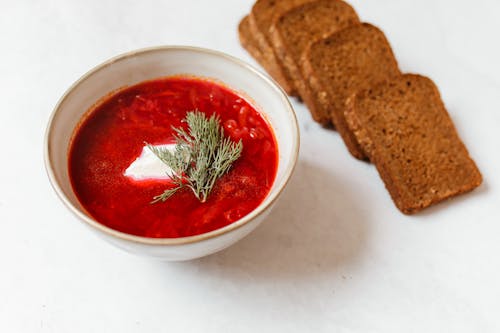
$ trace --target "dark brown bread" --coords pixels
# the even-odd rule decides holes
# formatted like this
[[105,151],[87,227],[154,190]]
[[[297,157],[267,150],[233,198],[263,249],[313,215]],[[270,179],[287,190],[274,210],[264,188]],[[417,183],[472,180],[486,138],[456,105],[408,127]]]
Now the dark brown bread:
[[430,79],[417,75],[407,74],[354,95],[349,98],[345,114],[350,128],[378,170],[397,207],[404,213],[413,214],[429,206],[459,194],[473,190],[482,183],[482,176],[458,135],[441,99],[438,89]]
[[367,159],[353,134],[348,128],[344,115],[345,103],[348,97],[355,92],[385,81],[392,77],[400,75],[398,65],[391,48],[383,32],[369,24],[364,23],[359,25],[353,26],[333,34],[326,38],[313,43],[305,51],[302,58],[302,69],[314,94],[311,98],[316,98],[319,102],[319,109],[313,117],[323,124],[331,120],[342,137],[347,147],[353,156],[359,159]]
[[257,42],[254,38],[250,30],[249,17],[245,16],[240,22],[239,27],[238,25],[239,39],[241,44],[247,51],[261,66],[265,68],[264,63],[263,55],[258,46]]
[[319,107],[317,98],[312,97],[309,86],[305,80],[300,68],[301,55],[309,44],[313,41],[326,37],[331,34],[352,25],[359,24],[359,19],[356,13],[352,7],[343,1],[339,0],[318,0],[297,6],[285,12],[274,20],[270,31],[271,35],[271,39],[278,58],[284,65],[290,74],[292,80],[295,87],[309,109],[315,120],[322,122],[322,119],[317,116],[321,113],[317,110]]
[[284,12],[288,10],[304,3],[314,1],[312,0],[257,0],[253,7],[249,16],[250,28],[253,35],[258,44],[258,46],[262,53],[265,63],[264,67],[267,71],[282,87],[289,95],[297,96],[297,91],[294,86],[289,73],[283,65],[277,58],[271,42],[270,29],[275,17],[279,16]]

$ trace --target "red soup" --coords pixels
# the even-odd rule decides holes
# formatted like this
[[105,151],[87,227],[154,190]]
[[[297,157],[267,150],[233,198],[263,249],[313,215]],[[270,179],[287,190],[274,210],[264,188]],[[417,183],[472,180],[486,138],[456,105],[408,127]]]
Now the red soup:
[[[276,176],[278,160],[278,149],[272,130],[266,121],[252,105],[243,98],[225,87],[211,81],[185,77],[173,77],[145,82],[122,90],[106,98],[91,109],[75,131],[69,152],[69,172],[74,191],[84,208],[99,222],[118,231],[145,237],[166,238],[183,237],[205,233],[225,226],[245,216],[257,207],[268,194]],[[153,145],[169,144],[175,140],[172,127],[186,128],[185,118],[188,111],[199,110],[209,116],[216,113],[227,135],[235,142],[241,140],[244,146],[241,155],[228,172],[217,181],[206,201],[201,203],[190,189],[182,189],[165,201],[152,204],[152,199],[174,185],[169,178],[155,177],[138,180],[125,175],[125,171],[142,153],[146,142]]]

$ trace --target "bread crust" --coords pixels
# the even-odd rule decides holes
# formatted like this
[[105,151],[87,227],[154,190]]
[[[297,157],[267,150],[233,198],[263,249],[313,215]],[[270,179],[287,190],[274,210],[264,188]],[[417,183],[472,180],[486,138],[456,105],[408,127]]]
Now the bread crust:
[[261,66],[265,68],[264,63],[263,55],[259,48],[257,43],[250,31],[249,21],[249,17],[245,16],[240,22],[238,26],[239,39],[241,44],[245,49]]
[[457,195],[471,191],[482,184],[482,176],[461,140],[445,107],[437,87],[428,77],[412,74],[406,74],[387,82],[357,93],[350,98],[345,114],[348,125],[376,167],[385,185],[397,207],[405,214],[413,214]]
[[314,0],[257,0],[253,7],[249,16],[249,21],[250,29],[258,46],[262,53],[265,64],[264,68],[268,71],[271,76],[280,84],[287,94],[291,96],[299,96],[291,78],[290,74],[285,67],[279,60],[275,53],[271,40],[270,29],[274,18],[280,15],[285,11],[307,2],[316,1]]
[[275,18],[270,29],[271,40],[278,58],[288,71],[295,87],[310,111],[314,120],[325,125],[330,124],[330,117],[324,118],[320,117],[319,106],[319,101],[314,98],[309,85],[301,69],[300,63],[302,54],[309,44],[315,41],[354,24],[359,24],[359,19],[354,9],[344,1],[340,0],[317,0],[299,5],[284,12]]
[[349,151],[356,159],[366,160],[367,156],[346,123],[344,113],[346,102],[350,95],[358,91],[400,75],[398,64],[390,46],[383,32],[372,24],[363,23],[342,30],[313,43],[307,48],[302,57],[302,70],[309,83],[315,97],[319,102],[319,106],[317,118],[322,120],[330,118],[341,136]]

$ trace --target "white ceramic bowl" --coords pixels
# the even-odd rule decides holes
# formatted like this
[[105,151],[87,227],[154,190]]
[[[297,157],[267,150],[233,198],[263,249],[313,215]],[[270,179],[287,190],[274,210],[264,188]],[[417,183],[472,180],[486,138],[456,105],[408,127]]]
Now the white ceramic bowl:
[[[133,253],[168,260],[188,260],[211,254],[228,247],[248,234],[259,225],[270,211],[290,178],[297,160],[299,145],[299,130],[294,112],[284,92],[272,80],[244,62],[219,52],[192,47],[166,46],[135,51],[118,56],[96,67],[72,85],[60,100],[54,110],[47,128],[45,144],[45,165],[52,185],[58,196],[71,212],[103,238],[118,247]],[[151,79],[182,74],[214,79],[224,84],[249,99],[258,110],[265,115],[274,130],[279,148],[279,161],[277,174],[273,187],[264,201],[251,213],[239,220],[223,228],[204,234],[181,238],[152,238],[140,237],[120,232],[107,227],[94,220],[80,204],[72,189],[68,173],[68,147],[74,129],[85,112],[100,98],[117,89]]]

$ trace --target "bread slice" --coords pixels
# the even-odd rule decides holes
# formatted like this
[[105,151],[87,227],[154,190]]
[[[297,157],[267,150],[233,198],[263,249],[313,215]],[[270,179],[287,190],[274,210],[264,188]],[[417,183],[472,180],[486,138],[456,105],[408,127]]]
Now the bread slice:
[[318,110],[318,100],[312,96],[309,86],[305,80],[300,67],[301,55],[309,44],[313,41],[326,37],[331,34],[352,25],[359,24],[359,19],[356,13],[352,7],[343,1],[339,0],[318,0],[297,6],[285,12],[274,20],[270,30],[271,38],[278,59],[283,63],[290,74],[292,80],[295,87],[309,109],[315,120],[321,122],[329,122],[329,119],[322,119]]
[[391,48],[383,32],[374,26],[366,23],[354,26],[350,27],[333,34],[326,38],[313,43],[307,48],[302,57],[302,70],[313,92],[313,96],[303,98],[317,98],[319,108],[314,116],[320,123],[325,123],[331,120],[342,137],[347,147],[353,156],[359,159],[367,159],[353,134],[349,129],[344,117],[345,101],[351,94],[392,78],[401,74]]
[[275,52],[272,45],[270,33],[270,28],[275,17],[279,16],[284,12],[288,10],[304,3],[314,1],[312,0],[257,0],[252,9],[250,15],[250,29],[263,55],[265,62],[265,68],[270,75],[280,84],[287,94],[293,96],[297,96],[297,91],[294,86],[290,74],[276,56]]
[[482,183],[482,176],[458,135],[441,99],[438,89],[430,79],[418,75],[406,74],[392,80],[351,96],[348,101],[348,107],[345,113],[348,125],[378,170],[397,207],[405,214],[413,214],[429,206],[459,194],[473,190]]
[[251,34],[250,28],[249,17],[245,16],[240,22],[238,27],[239,39],[241,44],[247,51],[261,66],[265,68],[264,61],[262,53],[259,48],[257,42],[254,38],[252,32]]

